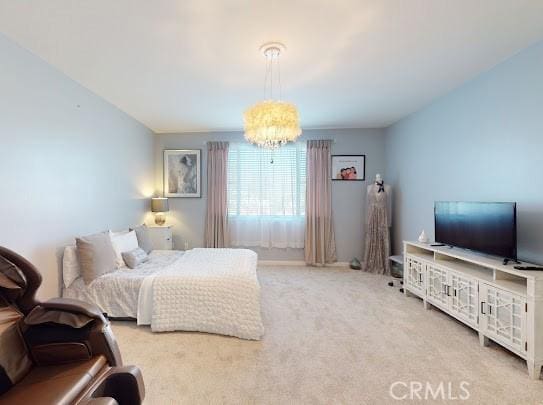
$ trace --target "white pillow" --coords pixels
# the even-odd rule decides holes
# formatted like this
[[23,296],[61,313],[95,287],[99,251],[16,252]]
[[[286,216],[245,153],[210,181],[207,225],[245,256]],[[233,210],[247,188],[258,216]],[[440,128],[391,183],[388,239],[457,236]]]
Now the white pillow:
[[68,288],[75,280],[81,276],[79,260],[78,259],[77,248],[75,245],[65,246],[62,263],[63,263],[63,282],[65,287]]
[[109,231],[111,240],[116,256],[116,264],[118,268],[125,267],[125,263],[122,256],[122,253],[131,251],[139,247],[135,231],[116,233]]

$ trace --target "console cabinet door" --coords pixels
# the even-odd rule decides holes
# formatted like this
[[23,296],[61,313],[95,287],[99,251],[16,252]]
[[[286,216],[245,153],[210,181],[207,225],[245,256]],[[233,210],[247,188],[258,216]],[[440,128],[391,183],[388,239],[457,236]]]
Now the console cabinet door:
[[501,343],[519,353],[526,353],[526,314],[525,309],[526,303],[526,299],[517,295],[500,289],[487,284],[481,283],[479,292],[480,298],[481,326],[484,334],[494,340]]
[[451,270],[449,277],[451,301],[450,302],[450,311],[458,317],[467,323],[474,326],[478,325],[478,282],[471,278],[452,271]]
[[407,254],[405,260],[404,277],[404,281],[407,287],[410,291],[415,293],[421,296],[425,296],[425,272],[426,264],[422,261],[412,257]]
[[426,268],[427,300],[434,305],[446,309],[449,307],[449,299],[448,292],[450,289],[448,283],[448,271],[432,264],[428,264]]

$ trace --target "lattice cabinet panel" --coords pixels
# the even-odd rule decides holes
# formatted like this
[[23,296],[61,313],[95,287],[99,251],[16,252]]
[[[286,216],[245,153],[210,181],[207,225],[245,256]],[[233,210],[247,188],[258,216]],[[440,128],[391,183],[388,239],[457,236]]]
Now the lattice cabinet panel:
[[478,322],[478,282],[472,278],[466,277],[455,272],[451,272],[449,280],[451,288],[451,300],[450,309],[456,316],[473,325],[476,326]]
[[422,261],[412,257],[406,255],[405,262],[404,271],[406,275],[405,280],[406,285],[408,289],[421,295],[425,295],[425,272],[426,264]]
[[480,302],[482,318],[482,325],[484,333],[490,337],[510,347],[519,352],[526,352],[526,311],[525,313],[526,301],[524,298],[511,293],[486,284],[480,284]]
[[448,271],[439,267],[428,264],[426,268],[427,299],[430,303],[443,307],[447,307],[449,303],[449,299],[448,292],[449,288],[448,281]]
[[[502,258],[484,255],[450,246],[404,241],[404,292],[406,296],[412,294],[422,298],[425,310],[435,307],[477,331],[480,346],[487,346],[490,340],[506,348],[526,361],[529,376],[534,380],[539,380],[543,373],[543,270],[525,271],[505,262]],[[536,266],[529,263],[523,263],[527,266]]]

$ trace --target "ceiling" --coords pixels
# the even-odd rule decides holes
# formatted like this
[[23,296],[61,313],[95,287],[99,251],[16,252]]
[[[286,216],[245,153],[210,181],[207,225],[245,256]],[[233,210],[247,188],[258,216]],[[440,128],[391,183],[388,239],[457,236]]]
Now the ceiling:
[[157,132],[176,132],[242,129],[242,111],[263,97],[265,61],[257,49],[262,43],[272,40],[284,41],[288,49],[281,60],[284,99],[298,104],[303,128],[384,127],[419,109],[432,100],[533,43],[543,38],[543,1],[539,0],[233,0],[92,0],[32,0],[24,1],[0,0],[0,32],[39,56],[81,84]]

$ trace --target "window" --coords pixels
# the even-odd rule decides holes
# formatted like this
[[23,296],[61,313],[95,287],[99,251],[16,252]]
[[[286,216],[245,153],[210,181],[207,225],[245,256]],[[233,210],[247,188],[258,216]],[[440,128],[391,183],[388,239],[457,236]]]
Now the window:
[[228,159],[228,211],[232,246],[290,247],[303,248],[305,204],[306,172],[306,148],[305,143],[288,144],[276,150],[262,149],[247,143],[235,143],[230,145]]
[[228,209],[229,215],[254,216],[303,216],[305,211],[306,161],[306,151],[305,144],[297,143],[286,145],[273,151],[256,147],[250,144],[231,144],[229,149],[228,164]]

